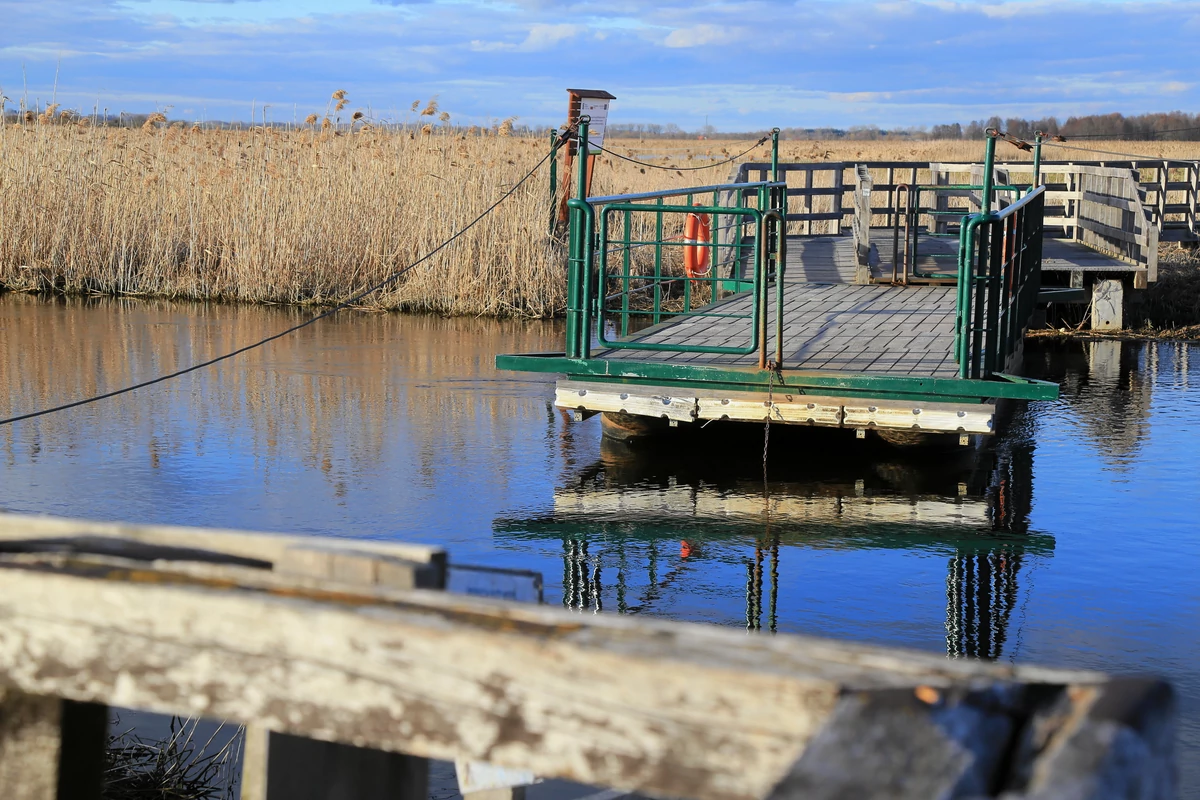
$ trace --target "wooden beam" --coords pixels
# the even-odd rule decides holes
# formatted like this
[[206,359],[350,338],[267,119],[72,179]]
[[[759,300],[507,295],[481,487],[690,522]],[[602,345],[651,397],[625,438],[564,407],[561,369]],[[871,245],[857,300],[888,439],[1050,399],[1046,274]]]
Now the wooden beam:
[[[1046,796],[1039,787],[1095,785],[1119,768],[1124,785],[1154,791],[1111,795],[1158,799],[1171,785],[1174,698],[1164,685],[1152,682],[1124,688],[1100,673],[1013,666],[793,636],[759,637],[723,628],[611,616],[581,616],[557,609],[389,587],[357,568],[297,574],[233,562],[153,560],[108,552],[14,552],[0,554],[0,713],[0,783],[18,800],[96,800],[95,764],[103,741],[104,704],[248,724],[246,799],[424,796],[424,757],[471,760],[594,784],[667,796],[700,798],[952,796],[1000,788]],[[64,772],[45,763],[86,765],[72,795]],[[59,521],[61,538],[97,530],[91,523]],[[155,528],[146,525],[134,545],[156,547]],[[18,533],[22,518],[0,517],[0,528]],[[21,769],[33,753],[41,769]],[[164,537],[181,542],[178,529],[166,529]],[[333,544],[314,536],[319,554]]]
[[750,638],[732,630],[612,617],[579,617],[563,611],[420,591],[268,591],[261,585],[237,585],[231,571],[257,575],[263,571],[228,566],[221,580],[109,561],[92,568],[87,560],[40,558],[7,563],[0,586],[0,681],[23,691],[155,711],[222,718],[325,741],[443,759],[469,758],[587,783],[698,798],[763,797],[799,756],[847,690],[956,685],[965,682],[1098,682],[1099,674],[952,661],[936,656],[789,636]]
[[[34,538],[46,539],[91,536],[151,545],[219,552],[239,557],[274,563],[281,560],[289,549],[315,546],[321,541],[336,543],[344,548],[352,546],[346,540],[297,535],[236,531],[198,527],[187,527],[86,521],[45,516],[16,515],[0,513],[0,542]],[[445,565],[446,555],[442,548],[376,540],[353,539],[353,550],[387,555],[413,562]]]

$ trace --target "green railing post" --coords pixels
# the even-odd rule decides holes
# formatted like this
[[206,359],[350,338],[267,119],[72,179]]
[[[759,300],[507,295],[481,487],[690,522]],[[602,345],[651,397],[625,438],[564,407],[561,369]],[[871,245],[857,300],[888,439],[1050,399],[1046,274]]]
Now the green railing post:
[[576,203],[570,203],[568,285],[567,289],[568,313],[565,350],[569,357],[582,359],[590,348],[586,285],[590,277],[590,267],[592,246],[586,212],[587,141],[590,118],[585,115],[580,118],[578,129]]
[[986,135],[984,173],[983,177],[981,202],[982,206],[982,212],[985,216],[990,215],[992,208],[994,177],[994,166],[996,133],[994,129],[988,128]]
[[[631,284],[631,268],[632,210],[626,209],[624,213],[623,252],[622,314],[621,335],[627,337],[629,333],[630,309],[629,295]],[[603,291],[598,301],[603,304],[607,301]],[[601,247],[607,250],[607,241],[601,242]]]
[[658,198],[657,203],[660,209],[656,214],[655,233],[653,312],[653,324],[658,324],[661,320],[662,299],[663,253],[663,214],[661,208],[664,204],[662,198]]

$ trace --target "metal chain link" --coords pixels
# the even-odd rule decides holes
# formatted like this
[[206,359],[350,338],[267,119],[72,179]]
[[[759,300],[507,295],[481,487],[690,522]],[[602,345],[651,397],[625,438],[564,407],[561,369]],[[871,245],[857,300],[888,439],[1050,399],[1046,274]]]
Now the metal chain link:
[[763,465],[763,473],[764,495],[768,494],[768,468],[769,440],[771,416],[774,408],[773,399],[773,385],[776,371],[777,371],[776,363],[772,360],[767,362],[767,366],[769,371],[768,384],[768,391],[767,414],[764,430]]

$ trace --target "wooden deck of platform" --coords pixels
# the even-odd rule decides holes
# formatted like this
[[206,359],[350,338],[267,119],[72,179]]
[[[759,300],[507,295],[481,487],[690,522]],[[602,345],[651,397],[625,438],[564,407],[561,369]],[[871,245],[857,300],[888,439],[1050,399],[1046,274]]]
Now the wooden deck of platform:
[[[956,377],[957,370],[953,355],[956,288],[938,286],[902,287],[840,283],[802,283],[792,277],[784,285],[784,363],[787,368],[923,376]],[[666,321],[629,337],[629,341],[677,345],[704,345],[716,347],[747,347],[751,341],[750,321],[698,316]],[[757,365],[757,354],[733,355],[617,348],[594,353],[595,358],[699,364]],[[709,307],[721,314],[750,314],[753,298],[745,292]],[[769,315],[769,352],[774,352],[775,313],[773,306]]]

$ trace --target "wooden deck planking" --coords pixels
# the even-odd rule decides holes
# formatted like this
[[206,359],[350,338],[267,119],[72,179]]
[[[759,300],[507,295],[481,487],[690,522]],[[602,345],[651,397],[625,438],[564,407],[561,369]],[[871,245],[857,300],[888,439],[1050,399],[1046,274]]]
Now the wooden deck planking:
[[[1074,271],[1124,272],[1130,273],[1145,272],[1147,267],[1136,265],[1093,249],[1083,244],[1063,239],[1043,238],[1043,272]],[[919,257],[923,254],[934,255],[953,255],[957,253],[958,243],[956,239],[931,237],[922,233],[918,245],[918,268],[926,272],[935,268],[952,272],[957,269],[955,260]],[[892,242],[889,230],[886,240],[878,235],[873,244],[878,250],[880,263],[872,272],[877,278],[881,275],[891,276]],[[789,262],[791,258],[791,245],[789,241]],[[852,268],[849,274],[852,282],[853,274]],[[852,252],[852,241],[847,252]]]
[[[793,236],[788,238],[788,267],[785,279],[788,283],[835,284],[853,283],[857,264],[852,236],[828,236],[806,237]],[[1097,251],[1081,243],[1047,237],[1043,242],[1043,271],[1124,272],[1128,273],[1145,272],[1146,268]],[[892,244],[890,229],[882,231],[875,228],[871,272],[875,281],[891,279]],[[921,234],[918,253],[933,255],[954,255],[957,251],[958,244],[956,239],[936,238]],[[956,265],[952,259],[918,258],[918,267],[923,271],[955,271]]]
[[[784,356],[786,368],[952,377],[957,373],[950,355],[954,339],[954,287],[901,287],[824,283],[812,284],[787,281],[784,291]],[[630,341],[673,345],[694,344],[725,347],[747,347],[751,340],[750,321],[693,317],[664,323],[630,337]],[[701,354],[623,349],[596,352],[596,358],[665,361],[677,363],[751,366],[757,364],[757,355]],[[753,299],[746,293],[719,303],[720,312],[750,314]],[[775,308],[768,314],[769,350],[774,353]]]

